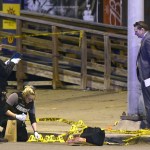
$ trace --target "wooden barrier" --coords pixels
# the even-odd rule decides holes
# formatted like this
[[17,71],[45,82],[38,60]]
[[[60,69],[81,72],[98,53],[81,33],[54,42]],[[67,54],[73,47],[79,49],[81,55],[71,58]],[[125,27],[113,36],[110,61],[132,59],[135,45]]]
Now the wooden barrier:
[[9,141],[7,142],[17,142],[17,124],[16,120],[9,120],[8,119],[5,133],[5,137],[3,137]]
[[[127,85],[127,37],[124,29],[120,30],[114,29],[110,27],[105,26],[105,30],[99,31],[97,23],[96,28],[94,31],[92,23],[89,29],[85,25],[81,26],[73,26],[73,24],[69,25],[69,23],[64,24],[61,20],[58,24],[56,21],[52,22],[48,18],[44,20],[44,16],[40,21],[34,13],[34,18],[32,15],[18,16],[11,15],[5,14],[0,13],[1,18],[7,18],[16,20],[17,24],[16,36],[17,42],[16,46],[11,46],[4,44],[3,47],[8,49],[17,51],[23,54],[23,61],[18,64],[16,71],[17,85],[18,89],[22,88],[24,84],[28,82],[26,78],[26,74],[29,74],[45,78],[51,86],[55,89],[59,87],[63,87],[66,83],[77,85],[79,85],[81,89],[92,88],[90,89],[109,90],[126,89]],[[2,38],[11,35],[11,33],[7,33],[1,30],[0,34]],[[42,81],[37,81],[38,84],[42,85]],[[43,85],[45,85],[45,81],[43,81]],[[99,28],[103,28],[100,25]],[[32,81],[34,84],[36,81]]]

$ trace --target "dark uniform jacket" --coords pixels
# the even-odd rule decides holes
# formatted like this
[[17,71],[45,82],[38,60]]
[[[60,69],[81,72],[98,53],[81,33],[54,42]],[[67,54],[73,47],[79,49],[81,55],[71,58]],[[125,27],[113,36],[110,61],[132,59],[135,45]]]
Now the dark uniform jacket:
[[36,122],[35,112],[34,101],[31,102],[27,104],[22,96],[22,93],[21,92],[17,93],[18,95],[18,101],[12,106],[11,106],[6,102],[4,113],[8,112],[6,111],[8,110],[12,111],[14,113],[19,114],[23,114],[21,113],[27,114],[28,112],[29,116],[29,117],[31,124],[35,122]]

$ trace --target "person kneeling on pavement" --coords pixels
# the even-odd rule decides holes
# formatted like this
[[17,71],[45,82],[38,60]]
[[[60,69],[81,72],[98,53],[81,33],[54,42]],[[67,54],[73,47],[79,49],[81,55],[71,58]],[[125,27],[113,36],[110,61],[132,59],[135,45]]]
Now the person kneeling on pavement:
[[28,139],[28,135],[25,122],[27,114],[28,112],[32,128],[33,129],[35,138],[38,139],[40,138],[40,136],[37,131],[37,126],[35,114],[35,110],[34,101],[36,96],[35,91],[33,87],[28,85],[29,86],[25,86],[24,90],[21,92],[12,93],[8,98],[6,101],[6,103],[4,109],[4,115],[2,123],[3,130],[2,132],[4,137],[7,123],[7,120],[12,120],[16,119],[17,121],[17,141],[24,142],[26,142]]

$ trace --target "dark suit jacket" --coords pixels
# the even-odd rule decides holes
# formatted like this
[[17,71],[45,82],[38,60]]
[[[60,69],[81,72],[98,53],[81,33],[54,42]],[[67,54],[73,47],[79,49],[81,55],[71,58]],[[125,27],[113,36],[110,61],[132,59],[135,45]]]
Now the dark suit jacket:
[[141,46],[137,57],[137,75],[140,82],[142,82],[147,79],[150,78],[150,32],[148,32],[142,40],[141,42]]

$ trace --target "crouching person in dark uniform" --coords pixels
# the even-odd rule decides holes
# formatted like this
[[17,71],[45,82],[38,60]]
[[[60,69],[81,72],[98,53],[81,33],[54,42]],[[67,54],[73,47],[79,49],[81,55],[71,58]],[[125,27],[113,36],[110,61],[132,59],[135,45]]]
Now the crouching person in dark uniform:
[[36,119],[35,114],[35,108],[34,104],[35,96],[35,91],[33,87],[31,86],[25,86],[24,90],[22,92],[14,93],[11,94],[6,101],[6,103],[4,109],[4,115],[5,113],[3,120],[4,120],[2,123],[3,131],[3,135],[4,137],[5,133],[7,122],[8,119],[13,120],[11,119],[16,119],[17,121],[17,141],[24,142],[26,142],[28,139],[28,134],[26,129],[26,125],[25,122],[27,113],[29,114],[29,118],[34,132],[35,138],[38,139],[40,138],[40,136],[37,131]]

